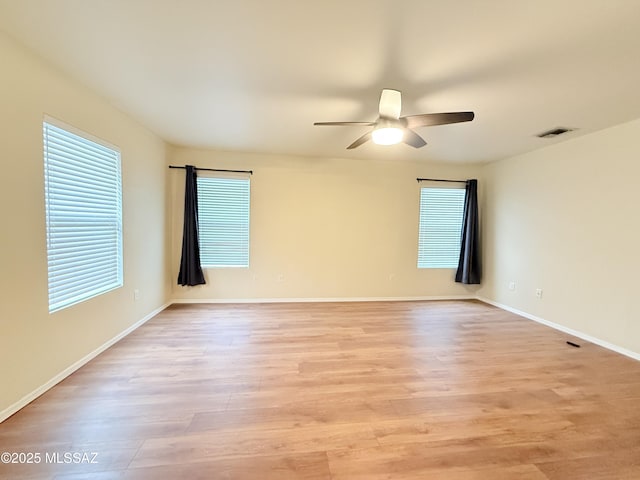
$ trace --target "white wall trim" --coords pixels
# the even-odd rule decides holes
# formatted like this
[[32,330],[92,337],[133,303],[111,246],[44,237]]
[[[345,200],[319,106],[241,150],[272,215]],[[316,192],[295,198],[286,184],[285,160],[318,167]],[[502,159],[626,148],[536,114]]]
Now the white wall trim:
[[544,319],[528,313],[488,299],[479,296],[475,299],[499,308],[552,328],[582,339],[633,359],[640,362],[640,353],[635,352],[587,334],[553,322]]
[[93,351],[74,363],[42,385],[16,402],[0,412],[0,423],[8,418],[30,403],[38,397],[73,373],[123,338],[131,333],[149,320],[168,307],[171,303],[167,303],[153,311]]
[[193,299],[181,298],[175,299],[170,303],[179,304],[212,303],[217,304],[244,303],[248,304],[259,303],[312,303],[335,302],[369,302],[392,301],[422,301],[445,300],[472,300],[478,298],[474,295],[465,295],[424,296],[406,297],[331,297],[309,298],[259,298],[237,299]]

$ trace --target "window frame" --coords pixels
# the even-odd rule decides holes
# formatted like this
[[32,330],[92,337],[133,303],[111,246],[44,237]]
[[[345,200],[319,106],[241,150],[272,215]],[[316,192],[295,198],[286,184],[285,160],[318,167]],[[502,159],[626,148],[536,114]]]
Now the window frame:
[[[464,218],[464,209],[466,190],[464,186],[460,187],[440,186],[420,186],[419,207],[418,232],[418,244],[417,269],[457,269],[459,260],[462,236],[462,229]],[[455,253],[449,252],[449,258],[445,258],[444,254],[440,253],[434,258],[429,256],[430,252],[426,249],[429,243],[428,236],[428,232],[429,226],[422,223],[428,220],[428,214],[423,210],[426,206],[428,201],[426,195],[437,191],[443,191],[453,194],[455,191],[456,200],[454,216],[455,228],[445,228],[441,229],[441,225],[435,227],[442,230],[436,234],[438,243],[442,245],[441,252],[455,248]],[[436,211],[433,217],[437,218],[438,214],[451,213],[444,210],[442,206],[447,200],[443,197],[442,199],[437,199],[440,203],[440,211]],[[454,248],[450,245],[445,245],[444,240],[449,240],[455,235],[457,239],[457,244]],[[430,228],[434,227],[433,223]],[[449,262],[445,264],[445,260]]]
[[[250,268],[250,249],[251,230],[250,226],[251,214],[251,176],[218,173],[197,174],[198,214],[198,238],[201,263],[201,267],[209,269],[230,268]],[[236,209],[233,213],[238,214],[238,208],[246,209],[246,216],[235,222],[231,222],[231,229],[245,229],[235,239],[231,239],[231,243],[227,247],[232,248],[241,248],[244,250],[239,254],[229,254],[228,260],[209,262],[210,257],[215,256],[211,253],[207,253],[209,246],[205,243],[208,237],[216,237],[216,234],[208,233],[206,229],[209,221],[223,223],[224,219],[217,219],[210,215],[208,219],[203,213],[203,201],[210,197],[205,197],[203,184],[215,182],[222,184],[226,182],[243,182],[243,186],[236,186],[237,198],[225,198],[226,203],[231,201],[230,205]],[[243,261],[239,263],[229,263],[238,259]],[[218,242],[215,246],[220,249],[222,245]],[[208,206],[210,211],[216,207]]]
[[[45,114],[42,124],[43,132],[43,157],[45,226],[47,271],[48,311],[52,314],[124,286],[122,198],[122,165],[120,149],[90,134]],[[92,278],[97,272],[99,277],[93,284],[80,282],[82,278]],[[108,178],[106,186],[101,185],[104,195],[94,184]],[[82,184],[83,178],[89,181],[86,186]],[[75,177],[69,178],[69,171]]]

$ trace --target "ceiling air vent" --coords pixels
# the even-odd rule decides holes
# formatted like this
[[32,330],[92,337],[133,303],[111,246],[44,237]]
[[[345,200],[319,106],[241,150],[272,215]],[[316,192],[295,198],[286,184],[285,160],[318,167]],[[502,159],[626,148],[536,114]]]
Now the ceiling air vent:
[[553,129],[537,134],[537,137],[542,138],[554,138],[560,135],[573,131],[574,129],[562,127],[558,127]]

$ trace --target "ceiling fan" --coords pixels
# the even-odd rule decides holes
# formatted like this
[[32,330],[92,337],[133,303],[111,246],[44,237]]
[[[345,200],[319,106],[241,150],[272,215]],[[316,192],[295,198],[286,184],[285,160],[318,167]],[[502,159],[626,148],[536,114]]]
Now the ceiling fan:
[[417,149],[426,145],[425,140],[412,130],[417,127],[441,125],[471,121],[474,117],[474,111],[423,114],[400,117],[401,109],[401,92],[393,89],[383,89],[380,98],[378,119],[374,122],[315,122],[314,125],[323,126],[370,126],[375,127],[346,148],[353,149],[370,140],[379,145],[390,145],[403,142]]

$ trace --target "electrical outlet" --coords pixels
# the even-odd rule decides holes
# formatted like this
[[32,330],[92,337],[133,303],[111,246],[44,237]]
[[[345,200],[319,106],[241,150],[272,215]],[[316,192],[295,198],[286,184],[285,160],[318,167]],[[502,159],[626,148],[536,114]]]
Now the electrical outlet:
[[539,288],[537,290],[536,288],[535,294],[538,299],[540,299],[542,298],[543,290]]
[[134,293],[134,300],[136,301],[140,300],[141,296],[140,291],[137,289],[135,289],[133,293]]
[[510,281],[508,285],[508,289],[511,291],[515,291],[516,287],[516,283],[514,281]]

